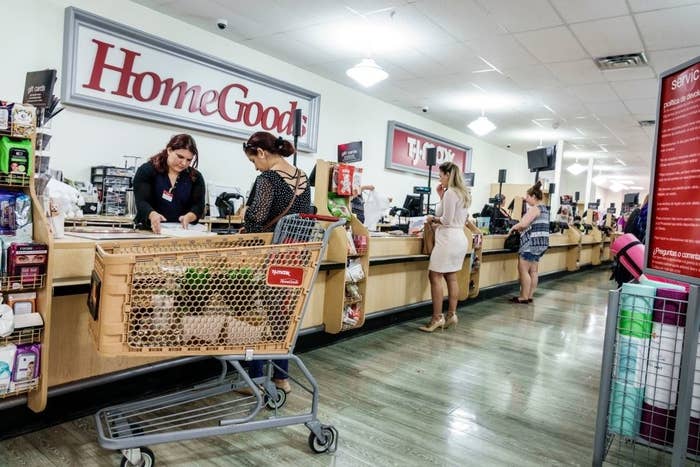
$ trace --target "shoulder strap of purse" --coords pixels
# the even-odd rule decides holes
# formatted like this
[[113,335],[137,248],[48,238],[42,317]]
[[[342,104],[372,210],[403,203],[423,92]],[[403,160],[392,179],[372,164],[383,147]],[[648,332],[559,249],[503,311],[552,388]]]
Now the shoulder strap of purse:
[[283,217],[284,217],[291,208],[295,201],[297,196],[297,192],[301,176],[297,167],[295,174],[296,174],[296,181],[294,189],[294,193],[291,201],[284,211],[279,214],[265,225],[262,230],[265,231],[269,228],[274,225]]

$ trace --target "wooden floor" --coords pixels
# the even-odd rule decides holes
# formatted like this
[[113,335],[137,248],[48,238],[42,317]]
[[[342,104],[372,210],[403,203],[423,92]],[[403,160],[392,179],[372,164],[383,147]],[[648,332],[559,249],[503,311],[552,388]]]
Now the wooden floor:
[[[427,335],[416,330],[420,322],[408,322],[304,354],[302,358],[320,385],[320,420],[335,426],[341,435],[335,454],[312,454],[307,444],[308,431],[303,425],[152,446],[159,466],[427,466],[431,465],[470,466],[496,466],[591,465],[602,343],[608,290],[611,286],[606,268],[571,275],[542,284],[532,305],[509,304],[505,296],[483,301],[461,308],[459,327]],[[92,417],[85,418],[0,443],[0,466],[118,466],[121,455],[98,446]],[[296,387],[286,407],[290,410],[308,405],[300,396],[302,391]]]

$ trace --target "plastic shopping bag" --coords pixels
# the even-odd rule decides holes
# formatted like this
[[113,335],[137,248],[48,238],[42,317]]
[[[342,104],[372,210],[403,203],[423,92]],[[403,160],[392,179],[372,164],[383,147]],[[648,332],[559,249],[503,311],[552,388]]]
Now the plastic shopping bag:
[[371,230],[376,230],[376,224],[380,221],[386,210],[390,209],[390,204],[389,197],[386,195],[373,190],[368,193],[364,204],[365,216],[365,220],[364,224]]

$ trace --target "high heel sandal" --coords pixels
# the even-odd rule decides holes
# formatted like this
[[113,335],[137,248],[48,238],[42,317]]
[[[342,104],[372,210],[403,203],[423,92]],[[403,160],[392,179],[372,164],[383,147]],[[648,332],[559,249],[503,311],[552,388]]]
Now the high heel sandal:
[[444,328],[447,329],[451,326],[455,325],[455,328],[459,321],[457,316],[455,312],[451,314],[447,314],[449,315],[445,318],[445,321]]
[[418,328],[420,331],[432,333],[433,332],[439,327],[443,330],[445,325],[445,320],[444,316],[442,316],[437,320],[432,320],[426,325],[422,326]]

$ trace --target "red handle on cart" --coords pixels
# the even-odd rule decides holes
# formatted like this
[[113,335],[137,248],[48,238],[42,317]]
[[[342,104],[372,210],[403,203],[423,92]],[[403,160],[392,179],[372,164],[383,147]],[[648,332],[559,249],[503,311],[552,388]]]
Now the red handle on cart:
[[299,214],[300,218],[307,219],[313,219],[321,221],[336,222],[340,219],[338,217],[323,215],[312,214],[308,214],[302,213],[303,214]]

